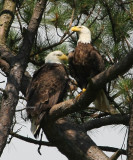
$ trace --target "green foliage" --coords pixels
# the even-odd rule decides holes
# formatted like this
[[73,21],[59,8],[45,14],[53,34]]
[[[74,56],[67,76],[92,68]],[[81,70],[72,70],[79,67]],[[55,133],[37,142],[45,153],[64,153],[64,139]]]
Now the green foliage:
[[12,28],[9,33],[7,40],[7,44],[10,49],[14,51],[14,54],[16,52],[17,54],[19,46],[21,42],[21,38],[22,39],[20,35],[19,31],[16,30]]
[[24,21],[28,24],[31,18],[33,12],[34,6],[37,0],[25,0],[27,1],[23,1],[20,12],[21,12],[21,16],[22,16]]
[[122,97],[123,103],[123,104],[128,105],[132,102],[133,98],[133,80],[129,78],[120,78],[118,82],[118,85],[117,86],[119,91],[119,95]]
[[4,0],[0,0],[0,13],[2,9],[3,8],[3,4]]
[[67,29],[68,27],[68,22],[67,20],[71,18],[72,11],[70,7],[66,4],[58,1],[54,1],[53,3],[50,3],[50,6],[48,12],[47,10],[46,21],[47,23],[56,27],[56,28],[60,28],[63,31]]

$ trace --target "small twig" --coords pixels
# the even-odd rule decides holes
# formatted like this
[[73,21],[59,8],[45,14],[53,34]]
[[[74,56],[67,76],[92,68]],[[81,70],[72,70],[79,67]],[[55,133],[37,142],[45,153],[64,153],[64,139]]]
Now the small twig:
[[21,14],[21,13],[19,9],[18,12],[22,20],[28,25],[28,21],[27,23],[26,19],[24,19],[24,18]]
[[48,142],[35,140],[31,138],[22,136],[18,134],[11,131],[10,130],[10,135],[12,135],[14,137],[29,143],[31,143],[39,145],[50,146],[54,146],[52,143]]
[[27,109],[26,106],[25,108],[14,111],[16,112],[20,112]]
[[112,65],[113,63],[114,65],[114,61],[110,55],[111,54],[107,51],[106,53]]
[[70,19],[69,30],[71,27],[73,22],[75,10],[75,8],[73,8],[72,12],[71,21]]
[[129,52],[132,47],[126,37],[125,36],[125,41],[127,45]]
[[5,83],[5,81],[1,81],[0,83]]
[[127,155],[127,154],[126,150],[122,149],[119,149],[114,147],[102,146],[97,146],[104,151],[111,152],[115,152],[120,151],[122,153],[120,154],[126,155]]
[[[97,34],[97,36],[92,40],[92,44],[95,43],[95,42],[100,36],[104,30],[104,26],[102,26],[100,30],[99,34]],[[92,23],[93,23],[93,22],[92,21]]]
[[22,96],[19,96],[19,99],[26,100],[26,98]]
[[16,13],[16,14],[20,28],[21,33],[23,36],[23,29],[19,15],[19,8]]
[[101,8],[99,8],[97,16],[96,16],[89,26],[90,28],[93,24],[97,19],[101,10],[99,9]]
[[49,46],[50,46],[49,38],[48,37],[47,27],[48,26],[44,25],[46,36],[47,41]]
[[0,72],[1,75],[5,77],[7,77],[4,73]]
[[[40,150],[41,148],[41,144],[39,144],[38,151],[39,154],[42,155]],[[42,141],[43,133],[42,131],[40,141]]]

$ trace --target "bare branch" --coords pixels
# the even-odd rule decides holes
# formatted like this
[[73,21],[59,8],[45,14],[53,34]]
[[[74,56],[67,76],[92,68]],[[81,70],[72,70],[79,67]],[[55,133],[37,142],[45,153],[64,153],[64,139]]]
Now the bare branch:
[[7,74],[8,74],[10,67],[10,66],[5,60],[1,59],[0,60],[0,66],[1,70]]
[[128,147],[127,152],[127,158],[128,160],[132,160],[133,158],[133,153],[132,155],[133,151],[132,153],[133,149],[133,136],[132,138],[133,134],[133,102],[131,105],[131,112],[129,126],[128,138],[127,145],[127,149]]
[[102,117],[104,118],[99,118],[92,120],[89,121],[82,125],[82,126],[85,130],[86,131],[93,129],[102,127],[103,126],[115,124],[117,125],[120,124],[127,125],[128,127],[129,123],[129,115],[110,115],[112,116]]
[[54,146],[52,143],[48,142],[40,141],[27,137],[25,137],[13,132],[10,132],[10,135],[14,137],[29,143],[31,143],[39,145],[50,146]]
[[121,154],[121,151],[119,150],[117,150],[110,158],[109,160],[117,160]]
[[120,153],[120,154],[127,155],[127,151],[126,150],[117,148],[105,146],[97,146],[104,151],[111,152],[117,152],[119,149]]

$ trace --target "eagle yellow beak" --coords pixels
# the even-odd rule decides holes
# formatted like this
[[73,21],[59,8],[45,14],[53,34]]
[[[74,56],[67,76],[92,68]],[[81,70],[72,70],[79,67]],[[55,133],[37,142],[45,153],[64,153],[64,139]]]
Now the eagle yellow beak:
[[59,57],[60,60],[64,60],[65,61],[66,60],[67,62],[68,58],[65,54],[63,54],[60,56]]
[[75,26],[71,28],[71,31],[73,31],[77,32],[81,30],[79,27]]

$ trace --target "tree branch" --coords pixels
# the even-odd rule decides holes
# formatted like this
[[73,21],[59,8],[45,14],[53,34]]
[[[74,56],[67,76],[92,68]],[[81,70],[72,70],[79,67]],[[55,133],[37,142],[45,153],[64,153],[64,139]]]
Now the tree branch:
[[65,155],[66,155],[69,160],[99,160],[103,159],[105,160],[109,160],[109,158],[101,151],[87,134],[82,128],[68,119],[63,118],[61,119],[60,119],[55,122],[49,123],[51,122],[44,122],[43,125],[43,130],[47,137],[49,141],[53,144]]
[[14,137],[29,143],[31,143],[39,145],[49,146],[53,146],[54,145],[49,142],[47,142],[35,140],[34,139],[22,136],[13,132],[10,132],[10,135]]
[[121,154],[121,152],[122,151],[118,150],[108,159],[111,160],[117,160]]
[[127,155],[127,151],[125,150],[112,147],[104,146],[98,146],[101,150],[109,152],[117,152],[119,149],[120,153],[120,154]]
[[[30,82],[31,78],[30,74],[26,71],[23,76],[22,78],[21,89],[20,89],[24,96],[26,96],[26,90]],[[5,61],[6,60],[0,59],[0,67],[3,72],[8,76],[10,71],[10,67],[12,66],[8,65],[10,64]],[[11,53],[8,52],[7,54],[9,55]]]
[[82,125],[82,126],[85,130],[86,131],[97,128],[108,125],[116,124],[116,125],[120,124],[127,125],[128,127],[129,123],[129,115],[111,115],[111,116],[100,118],[96,118],[98,119],[91,120]]
[[131,112],[129,126],[129,131],[128,135],[127,148],[128,148],[127,153],[127,158],[128,160],[132,160],[133,158],[133,102],[131,105]]
[[8,74],[10,67],[10,66],[5,60],[1,59],[0,60],[0,66],[1,70],[7,74]]

